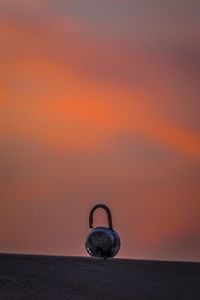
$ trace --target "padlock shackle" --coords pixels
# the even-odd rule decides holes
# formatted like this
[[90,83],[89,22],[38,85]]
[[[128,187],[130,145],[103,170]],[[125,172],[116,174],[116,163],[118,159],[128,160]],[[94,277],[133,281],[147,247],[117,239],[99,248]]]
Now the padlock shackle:
[[95,210],[99,208],[101,208],[105,210],[107,214],[108,220],[109,229],[113,230],[112,221],[111,211],[110,210],[106,205],[102,204],[98,204],[94,206],[90,212],[89,219],[89,227],[92,228],[93,228],[93,215]]

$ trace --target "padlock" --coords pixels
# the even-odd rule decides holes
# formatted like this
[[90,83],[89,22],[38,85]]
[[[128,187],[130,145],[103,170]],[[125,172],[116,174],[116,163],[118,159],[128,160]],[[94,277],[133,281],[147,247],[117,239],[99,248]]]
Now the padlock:
[[[104,257],[104,258],[116,256],[120,248],[121,244],[119,236],[115,230],[113,229],[111,212],[110,210],[106,205],[102,204],[96,204],[92,209],[89,216],[89,227],[94,229],[88,234],[85,245],[86,249],[90,256],[97,257]],[[94,211],[99,208],[102,208],[106,211],[108,219],[108,227],[99,227],[93,228],[93,217]]]

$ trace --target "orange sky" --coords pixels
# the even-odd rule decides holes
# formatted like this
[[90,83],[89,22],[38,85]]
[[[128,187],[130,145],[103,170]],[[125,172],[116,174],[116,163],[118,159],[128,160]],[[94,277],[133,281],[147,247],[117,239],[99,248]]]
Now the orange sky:
[[[0,3],[0,63],[1,67],[0,80],[0,193],[0,251],[73,255],[86,255],[84,241],[88,231],[88,213],[93,204],[101,202],[109,205],[113,213],[113,222],[122,239],[120,257],[189,260],[200,260],[199,216],[200,206],[200,169],[199,72],[199,21],[196,1],[185,2],[175,1],[162,6],[155,3],[150,7],[147,1],[62,1],[19,1],[7,0]],[[96,216],[96,225],[107,221],[100,211]]]

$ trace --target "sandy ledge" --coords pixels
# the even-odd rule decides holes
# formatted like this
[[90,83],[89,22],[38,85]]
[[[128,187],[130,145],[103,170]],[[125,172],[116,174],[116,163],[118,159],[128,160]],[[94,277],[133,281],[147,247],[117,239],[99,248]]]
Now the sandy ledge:
[[20,300],[37,299],[41,300],[62,299],[93,299],[110,299],[108,300],[121,299],[127,300],[130,299],[153,299],[198,300],[200,299],[200,263],[158,261],[119,259],[112,259],[106,260],[83,257],[69,257],[30,255],[0,254],[0,300]]

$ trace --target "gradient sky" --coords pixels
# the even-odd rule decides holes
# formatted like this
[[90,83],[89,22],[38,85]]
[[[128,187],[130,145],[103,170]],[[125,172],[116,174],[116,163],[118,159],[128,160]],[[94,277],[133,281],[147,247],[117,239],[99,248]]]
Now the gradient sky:
[[[200,261],[200,110],[200,3],[195,0],[152,1],[146,0],[109,0],[105,1],[85,0],[1,0],[0,5],[0,215],[0,252],[11,252],[74,255],[88,255],[83,247],[88,230],[88,214],[93,204],[106,203],[112,209],[114,225],[122,240],[122,246],[119,257]],[[95,225],[107,223],[105,215],[100,211],[95,214]]]

